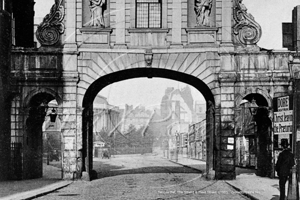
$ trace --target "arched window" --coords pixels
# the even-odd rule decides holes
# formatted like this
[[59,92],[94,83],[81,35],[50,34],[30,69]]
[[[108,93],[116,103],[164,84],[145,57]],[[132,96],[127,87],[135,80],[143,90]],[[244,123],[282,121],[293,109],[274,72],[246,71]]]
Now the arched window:
[[162,0],[136,0],[136,28],[162,28]]

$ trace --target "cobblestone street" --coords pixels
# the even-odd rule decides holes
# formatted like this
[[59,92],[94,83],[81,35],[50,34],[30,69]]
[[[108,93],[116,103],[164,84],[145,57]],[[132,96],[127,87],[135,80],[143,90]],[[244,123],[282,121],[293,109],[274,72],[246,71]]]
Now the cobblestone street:
[[102,159],[94,158],[94,168],[98,174],[98,179],[90,182],[77,181],[65,188],[38,198],[39,199],[113,199],[134,199],[138,200],[143,199],[226,199],[247,199],[223,181],[207,181],[202,177],[199,171],[176,164],[169,161],[158,156],[148,155],[127,155],[125,156],[117,156],[110,159]]

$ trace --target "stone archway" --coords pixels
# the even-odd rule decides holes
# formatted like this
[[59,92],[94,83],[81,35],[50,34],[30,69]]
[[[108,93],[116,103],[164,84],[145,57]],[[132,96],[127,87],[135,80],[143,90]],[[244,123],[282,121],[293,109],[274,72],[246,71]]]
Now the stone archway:
[[96,96],[100,90],[109,85],[113,83],[133,78],[146,77],[150,78],[155,77],[171,79],[183,82],[193,86],[197,89],[202,93],[207,103],[207,131],[206,135],[207,139],[207,162],[206,173],[209,177],[213,170],[214,147],[215,139],[214,137],[216,129],[216,125],[214,108],[215,106],[215,102],[213,94],[208,86],[201,80],[191,75],[186,74],[179,72],[165,69],[151,68],[135,68],[133,69],[129,69],[116,72],[103,76],[92,83],[87,90],[85,94],[83,99],[82,128],[82,150],[83,148],[82,157],[83,155],[82,164],[82,171],[87,173],[89,179],[92,178],[93,160],[92,161],[93,156],[92,152],[93,148],[93,102]]
[[[236,130],[235,128],[237,142],[236,151],[237,162],[236,165],[246,167],[255,168],[257,175],[265,177],[265,176],[272,177],[272,142],[271,125],[272,123],[269,117],[269,110],[270,106],[268,100],[263,94],[257,93],[249,93],[244,96],[242,101],[236,103],[240,106],[238,106],[236,112]],[[246,143],[249,145],[244,145],[241,143]],[[245,148],[242,151],[240,147]]]
[[26,111],[24,121],[25,128],[24,132],[23,145],[23,167],[22,178],[24,179],[39,178],[43,176],[43,132],[42,127],[44,122],[48,107],[47,103],[56,98],[53,95],[46,92],[41,92],[35,94],[29,98],[26,107]]

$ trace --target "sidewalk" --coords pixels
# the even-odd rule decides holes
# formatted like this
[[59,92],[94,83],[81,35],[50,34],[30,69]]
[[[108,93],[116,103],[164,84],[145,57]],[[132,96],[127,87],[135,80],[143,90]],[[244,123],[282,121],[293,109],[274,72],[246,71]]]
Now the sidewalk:
[[[249,169],[240,168],[236,168],[236,173],[237,175],[235,180],[229,180],[225,182],[230,185],[240,192],[252,199],[257,200],[279,200],[279,180],[276,178],[273,179],[265,177],[260,177],[255,175],[255,170]],[[194,159],[187,158],[183,157],[179,157],[177,161],[175,160],[170,160],[171,162],[175,162],[181,165],[199,170],[205,173],[206,162]],[[287,188],[288,184],[286,184],[286,194],[287,192]]]
[[65,181],[61,180],[61,173],[60,169],[49,165],[44,165],[44,172],[43,170],[44,175],[43,178],[27,180],[13,181],[8,181],[0,182],[0,199],[3,200],[12,200],[31,199],[34,197],[40,196],[51,192],[66,186],[72,183],[72,181]]
[[[255,175],[255,173],[243,173],[241,174],[236,176],[236,180],[225,181],[230,185],[233,186],[235,189],[252,198],[252,199],[261,200],[279,200],[279,180],[276,178],[273,179],[265,177],[260,177]],[[288,184],[286,184],[286,194],[287,192],[287,188]]]
[[[59,169],[51,166],[45,166],[44,173],[45,174],[43,178],[37,179],[17,181],[12,181],[0,182],[0,200],[10,200],[31,199],[54,191],[67,186],[73,182],[71,181],[64,181],[60,179],[61,173]],[[278,179],[274,179],[256,176],[254,172],[256,170],[252,170],[240,168],[236,168],[236,180],[230,180],[225,182],[230,185],[240,192],[252,199],[257,200],[279,200],[279,190]],[[183,157],[179,157],[178,160],[169,160],[172,162],[191,168],[196,169],[200,171],[205,173],[206,166],[206,162],[194,159],[187,158]]]

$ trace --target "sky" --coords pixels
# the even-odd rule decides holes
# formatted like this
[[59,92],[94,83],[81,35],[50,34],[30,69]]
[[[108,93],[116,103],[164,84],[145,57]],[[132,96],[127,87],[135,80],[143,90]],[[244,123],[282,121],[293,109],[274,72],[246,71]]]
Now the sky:
[[[154,79],[140,78],[136,78],[112,84],[100,91],[100,95],[107,97],[110,105],[121,106],[125,104],[137,105],[141,104],[150,108],[159,105],[161,99],[164,94],[166,87],[182,88],[186,84],[167,79],[153,78]],[[300,0],[244,0],[243,3],[247,8],[249,13],[251,13],[262,28],[262,36],[258,44],[258,46],[268,49],[282,49],[282,31],[281,27],[283,22],[292,22],[292,11],[295,6],[300,5]],[[35,0],[35,17],[43,17],[49,13],[51,7],[54,3],[54,0]],[[195,100],[200,101],[205,101],[200,92],[191,86],[192,92]]]
[[[170,80],[172,79],[156,78],[155,77],[151,79],[145,78],[139,78],[131,79],[117,83],[112,84],[108,86],[101,90],[99,94],[108,98],[108,102],[112,105],[123,107],[126,103],[134,106],[143,105],[147,108],[151,109],[155,107],[159,107],[163,96],[167,87],[174,87],[174,89],[180,89],[186,86],[186,84],[178,81]],[[205,102],[204,98],[200,92],[192,86],[190,86],[194,101]]]
[[300,0],[243,0],[243,4],[247,7],[249,13],[251,13],[255,19],[260,25],[262,28],[262,36],[259,42],[258,41],[258,46],[268,49],[282,49],[282,22],[292,22],[292,11],[295,6],[300,5]]

